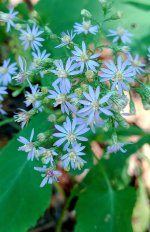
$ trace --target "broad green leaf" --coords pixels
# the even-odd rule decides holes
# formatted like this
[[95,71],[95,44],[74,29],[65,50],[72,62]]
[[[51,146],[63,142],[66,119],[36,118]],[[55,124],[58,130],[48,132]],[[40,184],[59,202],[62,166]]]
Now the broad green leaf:
[[128,0],[115,0],[113,5],[114,9],[118,10],[122,12],[123,12],[123,17],[119,20],[111,22],[113,23],[108,23],[108,28],[115,28],[120,25],[128,29],[134,36],[132,39],[133,43],[131,43],[132,48],[135,53],[140,53],[144,55],[148,54],[147,53],[147,48],[149,45],[149,41],[148,37],[150,28],[150,24],[149,20],[147,20],[149,17],[149,11],[144,11],[143,9],[143,5],[147,4],[148,9],[150,5],[147,0],[140,0],[137,4],[137,0],[132,0],[132,4],[129,4]]
[[16,10],[19,12],[19,16],[20,14],[23,20],[28,20],[29,18],[29,10],[26,3],[23,2],[23,3],[18,4],[15,9]]
[[[101,163],[102,161],[105,166],[111,178],[112,175],[114,183],[118,186],[118,182],[120,186],[120,187],[125,185],[128,184],[128,183],[130,179],[127,173],[128,162],[127,164],[127,162],[130,155],[134,153],[138,150],[146,143],[150,143],[150,138],[148,134],[146,136],[146,133],[141,129],[137,127],[131,126],[131,127],[127,129],[123,128],[118,129],[117,133],[124,141],[125,137],[127,137],[133,135],[137,135],[144,136],[138,142],[131,144],[127,145],[125,148],[127,149],[127,153],[118,152],[115,154],[111,154],[109,158],[110,159],[106,159],[106,154],[103,155]],[[96,134],[91,133],[93,132],[88,132],[87,135],[89,141],[88,145],[87,143],[83,144],[86,146],[85,151],[86,155],[84,156],[84,160],[87,161],[87,162],[81,170],[74,170],[76,171],[71,170],[70,174],[74,175],[77,175],[81,173],[86,168],[90,169],[93,165],[93,157],[94,157],[90,144],[91,141],[96,141],[100,143],[104,143],[109,142],[111,138],[110,136],[112,133],[111,129],[110,131],[106,132],[99,128]]]
[[[36,222],[39,218],[44,212],[47,207],[49,207],[51,195],[51,188],[52,187],[48,186],[42,189],[39,186],[42,179],[40,173],[34,171],[33,167],[39,165],[34,161],[27,161],[27,157],[26,153],[18,151],[18,148],[20,144],[17,140],[18,134],[3,149],[0,154],[0,193],[1,191],[0,200],[0,206],[1,210],[0,217],[0,228],[1,232],[27,232],[28,229],[36,224]],[[43,131],[48,129],[49,124],[46,120],[47,116],[45,113],[41,113],[33,119],[27,128],[23,129],[19,134],[20,135],[29,138],[32,128],[34,128],[36,134]]]
[[127,1],[127,4],[133,5],[135,7],[145,11],[150,11],[150,4],[145,4],[141,2],[142,3],[138,2],[140,3],[132,1]]
[[128,170],[128,159],[131,155],[139,150],[143,145],[147,143],[150,144],[150,137],[149,135],[145,135],[137,142],[132,144],[126,145],[125,148],[128,151],[125,153],[119,152],[111,154],[109,159],[105,159],[105,153],[101,162],[102,162],[105,167],[105,169],[108,174],[110,178],[113,182],[114,186],[118,187],[119,186],[121,188],[129,183],[130,178],[129,178],[127,170]]
[[87,176],[83,184],[84,188],[80,194],[76,207],[77,220],[77,224],[75,228],[75,232],[95,232],[93,231],[102,232],[109,232],[107,231],[116,232],[132,232],[131,219],[132,213],[135,202],[136,194],[134,188],[128,187],[122,190],[115,190],[112,185],[106,171],[102,165],[99,164],[91,170]]
[[[90,11],[96,20],[101,23],[103,19],[103,13],[100,4],[98,0],[81,0],[83,1],[77,0],[72,0],[74,1],[66,0],[67,1],[61,0],[41,0],[35,7],[41,18],[41,22],[45,25],[47,24],[52,30],[53,32],[58,34],[64,31],[73,29],[74,22],[81,22],[82,19],[80,15],[80,11],[84,8]],[[137,8],[137,0],[132,0],[132,4],[128,4],[129,0],[115,0],[112,5],[113,5],[113,12],[117,12],[118,10],[123,12],[123,17],[119,20],[114,21],[110,21],[103,26],[107,35],[108,33],[108,29],[115,28],[121,25],[126,28],[133,33],[134,37],[133,38],[132,48],[134,48],[134,51],[138,52],[142,54],[147,54],[147,48],[149,45],[149,33],[150,25],[149,20],[147,20],[149,16],[149,12],[142,9],[145,4],[149,7],[147,0],[141,0]],[[51,49],[52,53],[59,54],[63,52],[64,55],[64,49],[53,49],[56,44],[51,42],[45,43]],[[82,40],[86,38],[80,36]],[[93,35],[93,40],[95,37]]]
[[[101,7],[98,1],[99,0],[91,0],[93,1],[87,0],[71,0],[73,1],[67,0],[41,0],[36,6],[35,4],[35,9],[39,14],[41,20],[40,20],[43,25],[48,25],[51,30],[52,30],[54,34],[60,35],[61,32],[65,32],[68,30],[73,30],[73,26],[75,22],[82,22],[82,18],[80,15],[80,13],[82,9],[86,9],[90,11],[94,16],[94,18],[98,21],[102,21],[103,15]],[[66,52],[69,52],[64,48],[58,49],[54,47],[59,44],[55,42],[54,43],[52,39],[49,39],[46,43],[46,40],[44,44],[51,53],[53,58],[54,55],[60,59],[60,54],[62,59],[63,58]],[[76,38],[78,38],[80,42],[81,40],[85,40],[85,38],[83,35],[75,37],[75,41],[76,43]],[[92,35],[92,39],[96,38]]]
[[35,10],[37,10],[41,18],[41,22],[45,25],[46,24],[48,24],[55,34],[56,33],[60,33],[63,31],[71,30],[72,29],[75,22],[81,22],[82,18],[81,19],[80,13],[82,9],[86,9],[90,11],[94,16],[95,19],[100,21],[101,19],[102,21],[103,16],[100,4],[99,4],[98,0],[91,0],[93,1],[87,0],[71,0],[73,1],[67,0],[42,0],[36,5],[35,6]]

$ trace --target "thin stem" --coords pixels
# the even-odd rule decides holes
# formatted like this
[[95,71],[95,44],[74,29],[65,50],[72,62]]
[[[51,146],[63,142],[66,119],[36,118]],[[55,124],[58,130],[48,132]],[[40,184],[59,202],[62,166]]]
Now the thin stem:
[[[61,230],[65,214],[66,210],[68,206],[68,201],[66,201],[65,205],[61,213],[61,215],[57,223],[56,227],[55,232],[61,232]],[[62,189],[58,183],[53,184],[55,185],[55,187],[59,193],[63,196],[64,199],[66,199],[65,193],[63,189]]]
[[14,123],[14,118],[8,118],[6,119],[1,122],[0,123],[0,127],[6,124],[13,123]]

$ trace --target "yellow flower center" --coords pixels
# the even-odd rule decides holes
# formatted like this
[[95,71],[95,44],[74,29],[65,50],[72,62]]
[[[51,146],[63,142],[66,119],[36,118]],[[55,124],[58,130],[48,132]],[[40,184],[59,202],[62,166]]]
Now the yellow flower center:
[[100,105],[98,101],[93,101],[91,104],[91,105],[93,109],[94,110],[98,110]]
[[59,104],[61,104],[65,102],[66,100],[66,95],[61,93],[61,94],[58,95],[56,99],[56,103]]
[[70,143],[71,141],[71,143],[76,141],[76,135],[75,134],[71,132],[71,133],[68,134],[67,138]]
[[28,152],[32,151],[33,147],[33,143],[31,142],[23,146],[23,150],[26,152]]
[[27,101],[31,104],[35,103],[36,101],[36,95],[30,94],[26,96]]
[[76,157],[76,153],[72,151],[69,153],[69,156],[70,160],[74,161],[75,163]]
[[82,26],[83,24],[83,28],[86,30],[90,30],[89,29],[91,26],[91,21],[89,20],[87,21],[83,21]]
[[54,176],[53,171],[54,170],[47,170],[46,172],[46,176],[53,177]]
[[2,74],[3,75],[7,73],[7,68],[1,67],[0,68],[0,74]]
[[30,42],[34,41],[35,38],[33,34],[30,34],[26,35],[26,40],[28,40]]
[[88,55],[86,53],[82,53],[80,56],[81,61],[83,62],[87,62],[88,60]]
[[67,43],[67,44],[71,42],[71,37],[69,35],[65,35],[61,38],[62,42]]
[[62,69],[63,70],[58,70],[57,72],[57,76],[61,78],[67,78],[67,76],[68,76],[66,71]]
[[117,32],[117,33],[119,36],[123,36],[125,31],[125,29],[121,27],[118,27]]
[[116,71],[115,75],[115,79],[120,80],[122,80],[124,77],[122,72],[118,70],[119,71]]
[[53,155],[52,151],[48,150],[42,154],[45,156],[43,157],[47,158],[53,156]]

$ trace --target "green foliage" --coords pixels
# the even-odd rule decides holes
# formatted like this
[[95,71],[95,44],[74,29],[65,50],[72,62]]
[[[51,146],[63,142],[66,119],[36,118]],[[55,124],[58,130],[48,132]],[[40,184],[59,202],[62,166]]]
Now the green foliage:
[[[42,0],[35,6],[35,10],[40,14],[43,25],[47,24],[51,28],[54,33],[61,33],[62,31],[71,30],[74,22],[80,22],[81,20],[80,13],[81,9],[85,8],[91,12],[96,21],[97,21],[101,24],[104,18],[104,16],[100,4],[98,0],[84,0],[80,1],[80,0],[73,1],[67,0],[66,1],[62,0]],[[149,9],[150,5],[146,1],[142,0],[138,4],[136,0],[132,1],[122,0],[120,1],[116,0],[113,4],[114,12],[120,11],[123,12],[123,16],[120,20],[119,25],[123,26],[133,33],[135,40],[134,44],[132,44],[132,48],[136,51],[142,54],[147,54],[147,48],[149,45],[149,31],[150,27],[149,22],[147,19],[149,16],[149,12],[144,9]],[[106,29],[115,28],[118,26],[118,20],[114,21],[114,20],[105,24],[105,32],[107,32]],[[52,49],[50,50],[54,52],[53,48],[55,43],[49,44],[46,44]],[[55,49],[55,54],[59,50]],[[82,40],[86,38],[81,37]],[[62,48],[61,51],[65,51]],[[138,17],[135,16],[138,15]]]
[[[137,127],[133,126],[127,128],[123,128],[119,127],[116,131],[120,141],[127,140],[127,136],[138,135],[141,137],[138,142],[124,146],[128,152],[124,154],[120,152],[108,155],[105,151],[102,158],[95,167],[93,163],[93,155],[90,144],[94,140],[104,145],[104,148],[109,144],[114,128],[105,131],[98,128],[96,135],[90,132],[86,133],[89,140],[89,144],[82,144],[86,145],[85,152],[86,154],[85,159],[86,163],[83,169],[76,171],[70,169],[70,174],[75,176],[82,173],[84,168],[89,169],[89,173],[83,182],[79,186],[76,192],[72,191],[71,199],[78,195],[78,201],[76,206],[77,218],[77,224],[75,228],[75,232],[121,232],[132,232],[132,227],[131,223],[133,210],[134,208],[134,217],[139,219],[139,224],[134,225],[135,232],[143,232],[147,228],[150,213],[147,207],[148,202],[145,190],[141,182],[138,193],[138,197],[136,200],[136,192],[135,188],[129,187],[130,179],[128,175],[128,159],[132,154],[136,152],[146,143],[150,144],[150,136]],[[31,123],[9,142],[7,146],[1,151],[0,156],[1,177],[0,182],[1,189],[0,204],[1,211],[0,220],[0,227],[2,232],[26,232],[30,227],[34,226],[39,218],[43,213],[45,209],[49,206],[51,194],[51,187],[47,186],[42,189],[39,187],[42,177],[32,169],[38,165],[36,161],[28,162],[25,153],[18,151],[19,143],[17,139],[19,135],[29,137],[32,129],[35,128],[36,135],[49,129],[50,124],[47,120],[47,114],[41,113],[37,116],[35,116]],[[37,21],[43,25],[45,30],[47,25],[54,33],[60,34],[63,31],[71,30],[74,22],[81,22],[80,12],[84,7],[91,12],[96,23],[102,24],[104,17],[99,0],[42,0],[33,8],[38,12]],[[136,43],[132,44],[132,48],[139,53],[146,54],[149,43],[149,23],[147,19],[149,8],[142,0],[137,5],[136,1],[115,0],[114,11],[121,10],[124,14],[120,24],[121,24],[135,35]],[[19,32],[13,31],[10,36],[14,42],[7,41],[1,50],[2,58],[8,57],[11,49],[10,58],[14,52],[16,59],[20,55],[26,58],[27,62],[31,61],[31,49],[25,52],[18,42],[18,38]],[[71,52],[65,48],[57,49],[54,47],[59,44],[53,39],[47,36],[43,47],[51,53],[51,58],[55,57],[63,58]],[[17,8],[23,19],[29,20],[29,13],[26,4],[20,4]],[[56,77],[52,74],[47,74],[41,81],[42,86],[50,87]],[[148,93],[137,88],[135,90],[141,95],[144,106],[148,108],[147,97]],[[106,28],[102,28],[106,34],[110,28],[116,28],[119,24],[114,21],[105,23]],[[19,87],[14,87],[13,97],[18,96],[23,89]],[[6,33],[3,27],[0,42],[4,43],[6,37]],[[92,42],[99,41],[101,34],[94,38],[91,34],[89,37]],[[7,123],[13,123],[12,118],[7,121],[1,121],[1,126]],[[80,35],[79,40],[84,40],[88,43],[87,37]],[[131,112],[135,110],[133,102],[130,102]],[[5,7],[0,6],[0,10],[5,10]],[[143,205],[145,206],[142,212]]]
[[[93,1],[85,0],[72,0],[74,1],[66,0],[42,0],[36,5],[35,6],[35,10],[39,13],[40,17],[40,21],[43,26],[49,25],[48,26],[52,31],[54,33],[59,35],[62,31],[72,30],[75,22],[81,22],[82,20],[81,16],[80,15],[81,10],[85,8],[91,12],[94,16],[94,17],[98,22],[102,22],[103,16],[102,10],[98,1],[99,0],[91,0]],[[46,41],[44,45],[51,51],[52,56],[59,57],[59,58],[64,56],[66,52],[66,48],[56,49],[55,46],[59,43],[49,38],[47,42]],[[81,36],[80,38],[80,41],[84,39],[85,41],[85,37]],[[91,37],[94,38],[94,36]]]
[[[149,45],[149,34],[150,26],[148,18],[149,18],[149,11],[147,10],[148,11],[142,10],[146,8],[149,9],[150,5],[146,0],[139,0],[141,1],[137,3],[137,0],[129,1],[125,0],[121,0],[121,1],[116,0],[113,5],[115,9],[120,11],[123,12],[123,16],[120,20],[119,25],[123,26],[128,29],[129,29],[130,32],[133,33],[135,39],[134,43],[131,44],[134,52],[135,50],[137,54],[138,53],[145,55],[147,54],[147,48]],[[109,23],[107,28],[110,27],[116,28],[117,25],[118,27],[118,22],[114,22],[111,24]]]
[[140,2],[128,1],[127,0],[127,4],[133,5],[135,7],[141,10],[148,11],[150,11],[150,5],[149,4],[145,4],[141,2],[140,4]]
[[[127,146],[127,153],[123,154],[124,153],[119,152],[108,157],[104,154],[98,165],[92,168],[85,179],[79,187],[80,192],[76,192],[79,198],[76,206],[77,216],[77,224],[75,228],[75,232],[80,232],[84,231],[88,232],[93,231],[105,232],[109,231],[120,232],[132,231],[131,223],[133,210],[136,200],[136,196],[135,189],[129,187],[130,178],[127,171],[128,169],[128,159],[130,155],[134,153],[138,150],[146,143],[150,143],[149,135],[146,135],[136,143]],[[145,192],[139,190],[138,195],[139,195],[136,207],[138,208],[141,201],[146,203]],[[143,226],[147,225],[147,220],[149,216],[147,209],[144,210],[146,219],[143,223]],[[136,210],[134,215],[137,215],[138,211]],[[139,218],[141,215],[138,214]]]
[[74,232],[80,232],[84,231],[89,232],[93,231],[104,232],[112,231],[113,232],[128,232],[132,231],[131,220],[132,213],[135,202],[136,197],[136,193],[134,189],[130,187],[128,187],[122,190],[118,190],[114,189],[111,183],[110,178],[105,171],[103,166],[100,163],[90,171],[84,182],[85,189],[81,192],[76,208],[77,214],[77,224]]
[[82,9],[86,9],[90,11],[94,16],[95,20],[101,21],[103,17],[102,11],[99,3],[98,0],[91,0],[93,1],[87,0],[72,0],[74,1],[66,0],[41,0],[36,6],[35,4],[35,9],[39,14],[41,18],[41,23],[42,21],[43,25],[48,24],[54,33],[60,33],[63,31],[71,30],[75,22],[80,21],[83,19],[80,17],[80,13]]
[[127,150],[127,152],[125,154],[121,152],[118,152],[114,154],[111,154],[109,159],[103,159],[102,161],[105,166],[105,169],[108,174],[113,182],[113,184],[117,187],[121,188],[125,185],[129,184],[130,179],[129,178],[127,171],[127,163],[128,159],[131,155],[139,150],[144,144],[149,143],[150,145],[150,139],[149,135],[145,135],[147,136],[143,136],[138,142],[131,144],[130,144],[125,147]]
[[[1,213],[0,214],[0,224],[1,232],[26,232],[28,228],[34,226],[38,219],[44,212],[47,207],[49,207],[51,194],[51,188],[49,187],[42,189],[38,187],[42,179],[39,174],[34,171],[33,167],[37,165],[35,161],[29,163],[27,160],[26,153],[18,151],[19,143],[17,140],[18,135],[6,145],[0,154],[0,177],[0,186],[1,191],[0,202]],[[32,120],[28,127],[22,130],[19,134],[21,136],[30,136],[32,128],[36,128],[35,129],[36,134],[43,130],[47,129],[49,125],[45,120],[47,116],[43,113],[41,113]]]

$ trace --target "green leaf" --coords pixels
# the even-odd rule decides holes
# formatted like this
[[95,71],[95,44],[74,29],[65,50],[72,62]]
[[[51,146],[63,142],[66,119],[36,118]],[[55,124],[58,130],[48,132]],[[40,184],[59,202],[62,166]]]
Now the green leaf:
[[99,164],[93,168],[87,176],[84,182],[85,189],[79,194],[79,199],[76,206],[77,220],[77,224],[75,228],[75,232],[95,232],[93,231],[102,232],[109,232],[107,231],[116,232],[132,232],[131,219],[133,208],[135,203],[136,193],[134,189],[130,187],[128,187],[122,190],[115,190],[112,186],[108,175],[104,168],[101,164]]
[[121,188],[127,185],[128,184],[130,179],[128,175],[128,159],[131,155],[139,150],[143,145],[147,143],[150,144],[150,137],[149,135],[145,135],[145,136],[135,143],[125,146],[125,149],[128,151],[125,153],[119,152],[111,154],[109,159],[105,159],[105,153],[102,160],[101,161],[105,167],[105,169],[109,176],[113,181],[114,186]]
[[145,11],[150,11],[150,3],[149,5],[147,4],[142,3],[138,2],[140,3],[132,1],[127,1],[126,3],[134,6],[135,7]]
[[50,28],[55,32],[53,33],[60,33],[63,31],[71,30],[75,22],[81,21],[82,19],[80,15],[80,13],[82,9],[86,9],[90,11],[93,14],[94,18],[100,21],[101,20],[103,16],[101,6],[97,0],[89,1],[91,0],[72,0],[74,1],[66,0],[42,0],[36,5],[35,6],[35,10],[37,10],[41,18],[41,23],[42,21],[43,25],[48,24],[49,24]]
[[113,28],[115,28],[121,25],[122,26],[130,31],[134,36],[132,39],[131,47],[135,53],[139,53],[142,55],[146,55],[147,53],[147,49],[149,45],[149,40],[148,38],[150,26],[149,20],[147,20],[149,17],[149,11],[144,11],[142,7],[147,4],[147,5],[147,9],[149,8],[148,1],[146,0],[141,0],[141,1],[137,3],[137,0],[132,0],[132,4],[130,3],[129,5],[129,1],[125,0],[121,0],[121,1],[116,0],[113,4],[113,8],[117,11],[119,11],[123,12],[123,17],[118,21],[109,22],[107,23],[107,27],[108,29]]
[[21,15],[23,19],[24,20],[28,20],[29,18],[29,11],[26,3],[23,2],[23,3],[18,4],[15,9],[15,10],[19,12],[19,15]]
[[47,129],[49,126],[48,122],[46,121],[46,117],[45,113],[41,113],[32,120],[28,127],[24,129],[8,143],[0,153],[0,188],[1,192],[0,199],[0,206],[1,210],[0,219],[0,224],[1,232],[26,232],[30,227],[34,226],[39,218],[44,212],[47,207],[49,207],[51,195],[51,188],[52,187],[48,186],[42,189],[39,187],[42,177],[32,168],[36,165],[37,167],[36,161],[27,161],[27,157],[26,153],[18,151],[18,148],[20,144],[17,140],[19,135],[29,138],[32,128],[34,128],[36,134]]
[[[75,22],[82,22],[82,18],[80,15],[80,13],[82,9],[86,9],[90,11],[93,15],[96,20],[100,22],[103,18],[103,15],[100,3],[96,0],[91,0],[93,1],[87,0],[71,0],[73,1],[67,0],[40,0],[36,6],[35,4],[35,9],[38,13],[40,17],[41,20],[40,20],[43,25],[43,26],[48,25],[48,26],[53,32],[53,33],[58,35],[59,37],[61,32],[65,32],[68,30],[72,30]],[[66,50],[65,48],[57,49],[54,47],[60,43],[49,39],[48,41],[44,43],[45,47],[51,52],[52,57],[54,56],[60,59],[61,54],[61,58],[65,56]],[[82,40],[86,38],[82,36],[82,35],[75,38],[75,43],[77,38],[81,41]],[[92,36],[93,39],[95,39],[95,36]]]

